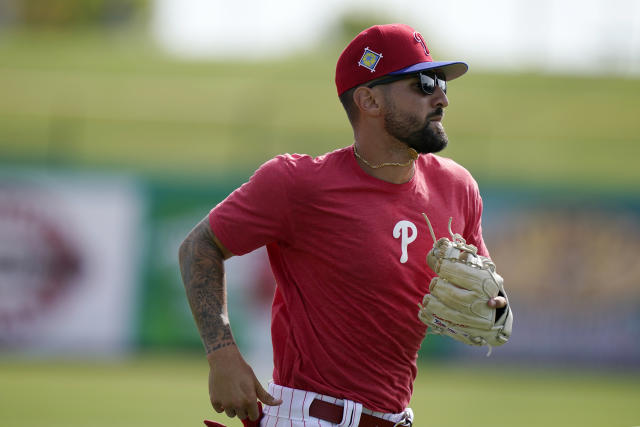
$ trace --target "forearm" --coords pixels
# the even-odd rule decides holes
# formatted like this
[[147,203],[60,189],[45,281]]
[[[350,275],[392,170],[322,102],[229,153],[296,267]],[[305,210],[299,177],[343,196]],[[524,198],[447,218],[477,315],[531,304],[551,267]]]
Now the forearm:
[[207,354],[208,355],[217,350],[235,344],[228,321],[224,263],[225,256],[216,244],[207,220],[205,219],[198,224],[181,244],[179,251],[179,263],[188,301]]

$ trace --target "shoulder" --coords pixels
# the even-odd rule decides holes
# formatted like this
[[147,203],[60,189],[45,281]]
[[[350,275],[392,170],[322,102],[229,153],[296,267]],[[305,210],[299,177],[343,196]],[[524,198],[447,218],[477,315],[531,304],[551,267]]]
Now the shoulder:
[[349,151],[349,147],[345,147],[316,157],[306,154],[291,154],[287,153],[276,156],[265,163],[258,169],[259,172],[282,175],[292,177],[299,179],[308,176],[312,177],[317,176],[317,173],[325,169],[337,167],[348,158]]
[[307,155],[295,154],[281,154],[274,157],[262,164],[255,172],[252,179],[282,179],[295,173],[306,160]]
[[304,200],[308,200],[322,188],[326,185],[326,181],[341,175],[341,171],[348,170],[348,148],[344,148],[316,157],[305,154],[291,154],[287,153],[278,155],[264,163],[256,170],[245,186],[253,188],[267,194],[277,193],[286,196],[288,200],[295,201],[304,193]]
[[452,159],[433,154],[429,154],[420,156],[421,165],[426,175],[430,180],[437,179],[442,179],[452,184],[470,188],[477,189],[478,185],[475,179],[467,169]]
[[444,173],[455,176],[459,176],[463,178],[472,178],[470,172],[460,164],[449,158],[433,154],[420,155],[420,159],[427,168],[436,170],[440,173]]

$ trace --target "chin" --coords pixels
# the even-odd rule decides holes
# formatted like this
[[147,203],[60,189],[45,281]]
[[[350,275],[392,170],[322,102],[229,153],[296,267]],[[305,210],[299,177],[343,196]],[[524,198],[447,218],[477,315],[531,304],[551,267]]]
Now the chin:
[[448,144],[448,138],[442,127],[434,129],[428,126],[423,129],[419,139],[417,137],[414,143],[409,144],[409,146],[421,154],[437,153],[445,149]]
[[417,144],[410,144],[409,146],[415,150],[420,154],[425,154],[436,153],[441,151],[447,147],[447,141],[435,141],[431,140],[431,141],[422,142]]

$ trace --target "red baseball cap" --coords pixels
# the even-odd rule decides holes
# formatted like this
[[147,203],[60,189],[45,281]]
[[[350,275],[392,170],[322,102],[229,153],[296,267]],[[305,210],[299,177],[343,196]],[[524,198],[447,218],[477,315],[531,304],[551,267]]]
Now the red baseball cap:
[[344,50],[337,61],[335,81],[339,95],[352,88],[359,85],[386,75],[394,75],[414,73],[422,70],[435,69],[444,74],[447,81],[462,76],[468,69],[468,65],[463,62],[434,62],[422,35],[409,26],[402,24],[389,24],[387,25],[377,25],[364,30],[353,39]]

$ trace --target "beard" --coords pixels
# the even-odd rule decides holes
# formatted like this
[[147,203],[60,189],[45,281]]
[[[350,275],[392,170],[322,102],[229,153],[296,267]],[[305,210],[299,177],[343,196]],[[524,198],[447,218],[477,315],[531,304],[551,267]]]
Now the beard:
[[406,144],[421,154],[435,153],[444,149],[448,143],[448,138],[440,122],[430,121],[431,117],[444,114],[441,107],[426,116],[424,122],[420,121],[418,117],[408,114],[398,112],[393,104],[391,107],[385,114],[385,129],[390,135]]

